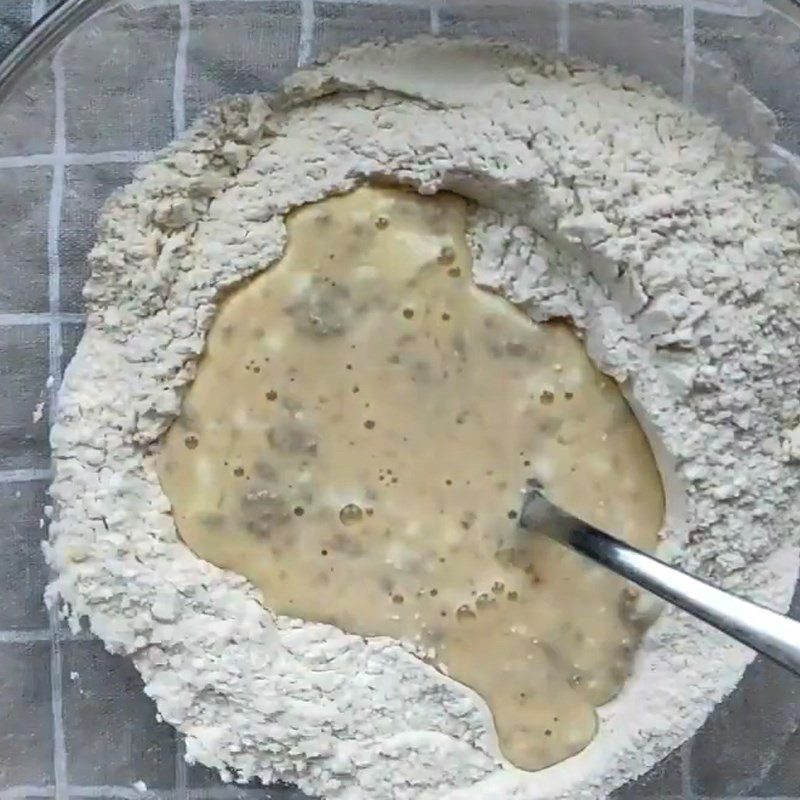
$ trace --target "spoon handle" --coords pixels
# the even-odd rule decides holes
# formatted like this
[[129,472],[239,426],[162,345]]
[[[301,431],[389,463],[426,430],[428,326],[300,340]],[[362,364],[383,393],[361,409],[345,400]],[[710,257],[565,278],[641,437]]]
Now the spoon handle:
[[[800,622],[715,587],[629,545],[568,514],[540,495],[526,504],[520,516],[520,525],[534,528],[711,625],[800,676]],[[554,524],[546,524],[547,516],[542,515],[541,500],[555,511]],[[538,511],[532,508],[538,503]]]

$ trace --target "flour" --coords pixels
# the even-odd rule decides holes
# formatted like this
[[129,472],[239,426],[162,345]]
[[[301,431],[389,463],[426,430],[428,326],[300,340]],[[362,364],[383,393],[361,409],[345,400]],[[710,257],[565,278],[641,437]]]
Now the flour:
[[676,612],[666,612],[649,632],[634,675],[619,698],[601,710],[601,733],[581,755],[538,773],[524,773],[502,764],[485,706],[477,696],[419,661],[401,642],[352,636],[331,627],[270,615],[246,580],[200,561],[179,540],[152,465],[159,441],[176,415],[222,291],[278,260],[285,244],[284,214],[293,207],[353,188],[365,179],[391,177],[429,194],[444,188],[477,200],[470,232],[475,281],[522,305],[534,319],[572,317],[594,361],[622,382],[652,442],[667,485],[668,515],[664,549],[685,567],[775,607],[786,608],[797,571],[800,391],[797,294],[800,212],[793,194],[760,180],[751,150],[638,80],[582,64],[550,62],[508,46],[420,39],[395,45],[366,44],[311,72],[299,73],[274,97],[233,98],[215,109],[109,202],[102,217],[86,294],[90,307],[88,328],[65,378],[53,433],[56,515],[46,556],[59,575],[48,591],[50,602],[63,598],[73,625],[85,614],[110,650],[131,655],[162,715],[186,736],[188,758],[220,769],[226,778],[294,782],[311,795],[352,799],[597,798],[644,771],[693,732],[737,681],[753,654]]

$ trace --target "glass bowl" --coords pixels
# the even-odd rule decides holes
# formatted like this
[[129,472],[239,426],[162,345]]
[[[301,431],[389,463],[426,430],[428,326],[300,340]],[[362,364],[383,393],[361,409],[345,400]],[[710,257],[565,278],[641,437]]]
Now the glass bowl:
[[[48,575],[39,546],[47,532],[48,422],[59,381],[81,335],[86,259],[98,210],[111,192],[128,181],[134,168],[186,128],[205,105],[227,93],[273,89],[289,72],[343,46],[367,39],[432,33],[449,37],[478,35],[520,42],[544,50],[583,56],[639,75],[716,118],[728,130],[755,142],[766,166],[785,182],[800,181],[800,6],[784,0],[762,7],[758,0],[685,0],[684,4],[604,5],[560,0],[416,2],[329,0],[65,0],[0,64],[0,344],[0,648],[0,798],[30,798],[241,797],[302,798],[292,787],[226,787],[211,770],[184,763],[182,742],[171,727],[160,722],[132,664],[108,653],[89,632],[71,634],[41,602]],[[800,797],[800,681],[757,658],[736,690],[714,712],[697,735],[637,781],[613,793],[616,798]],[[0,15],[26,22],[44,12],[45,0],[6,0]]]

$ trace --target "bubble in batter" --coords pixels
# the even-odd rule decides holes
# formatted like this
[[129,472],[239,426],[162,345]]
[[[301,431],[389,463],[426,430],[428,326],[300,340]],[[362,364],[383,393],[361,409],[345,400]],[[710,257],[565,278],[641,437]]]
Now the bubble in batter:
[[223,302],[181,416],[167,435],[157,466],[183,540],[201,557],[246,576],[263,591],[266,604],[276,612],[332,624],[360,635],[389,635],[415,643],[424,657],[479,693],[492,711],[503,755],[522,769],[540,769],[580,751],[595,735],[596,707],[616,695],[625,680],[643,627],[622,581],[541,537],[510,538],[527,481],[540,480],[556,502],[642,548],[653,549],[663,516],[662,486],[647,441],[615,383],[594,369],[577,337],[563,324],[537,325],[504,300],[472,285],[465,233],[467,204],[455,195],[423,197],[398,189],[367,187],[299,209],[288,217],[289,244],[283,260]]

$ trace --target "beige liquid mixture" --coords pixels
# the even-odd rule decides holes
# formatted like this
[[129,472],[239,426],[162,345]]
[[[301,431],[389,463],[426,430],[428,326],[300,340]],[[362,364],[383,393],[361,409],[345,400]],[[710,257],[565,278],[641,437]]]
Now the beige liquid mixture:
[[582,750],[597,728],[594,708],[615,696],[626,678],[642,627],[629,612],[631,593],[620,580],[541,537],[513,537],[522,491],[530,478],[541,481],[556,502],[642,548],[654,548],[664,509],[661,483],[648,443],[615,383],[595,370],[576,336],[563,324],[537,325],[504,300],[473,286],[465,234],[466,202],[453,195],[423,197],[397,189],[367,187],[299,209],[288,218],[289,243],[283,260],[223,302],[181,416],[166,436],[158,470],[183,540],[202,558],[250,578],[275,612],[330,623],[353,633],[387,635],[416,642],[432,662],[481,694],[492,711],[503,755],[522,769],[539,769]]

